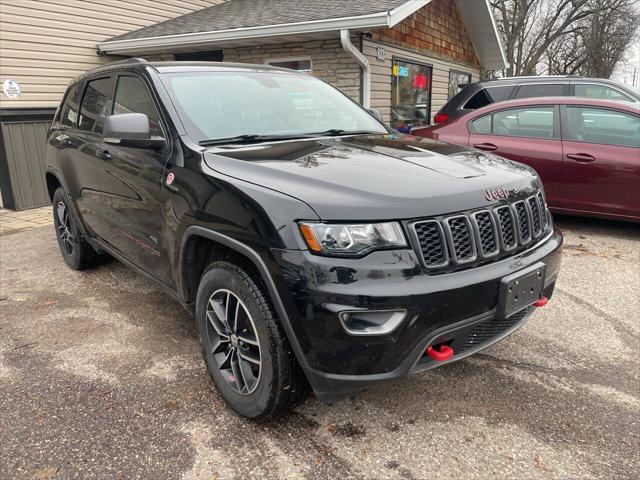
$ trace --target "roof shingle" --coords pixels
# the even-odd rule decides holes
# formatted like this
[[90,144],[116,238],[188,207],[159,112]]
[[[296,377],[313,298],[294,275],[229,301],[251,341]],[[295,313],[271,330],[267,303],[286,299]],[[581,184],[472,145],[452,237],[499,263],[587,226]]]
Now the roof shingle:
[[206,8],[108,39],[110,41],[156,37],[181,34],[205,32],[273,25],[277,25],[358,16],[389,11],[405,3],[408,0],[368,0],[364,1],[344,0],[229,0],[223,3]]

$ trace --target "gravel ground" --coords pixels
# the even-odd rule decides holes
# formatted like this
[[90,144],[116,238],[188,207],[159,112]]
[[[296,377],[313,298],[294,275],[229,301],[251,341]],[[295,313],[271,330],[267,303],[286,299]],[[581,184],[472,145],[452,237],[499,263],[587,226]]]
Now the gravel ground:
[[567,237],[563,267],[553,300],[516,333],[482,353],[454,364],[367,392],[330,407],[310,398],[287,418],[271,424],[257,426],[226,409],[204,370],[192,318],[178,305],[145,280],[115,261],[89,272],[74,272],[64,266],[50,226],[3,235],[0,239],[0,479],[182,479],[279,478],[347,479],[512,478],[519,480],[545,478],[638,478],[640,459],[639,325],[640,321],[640,227],[629,224],[562,218],[556,221]]

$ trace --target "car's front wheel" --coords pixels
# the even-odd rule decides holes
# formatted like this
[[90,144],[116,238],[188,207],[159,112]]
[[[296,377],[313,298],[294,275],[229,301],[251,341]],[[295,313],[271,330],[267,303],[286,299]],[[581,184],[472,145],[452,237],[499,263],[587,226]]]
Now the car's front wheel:
[[100,256],[96,251],[84,238],[80,231],[79,227],[75,218],[71,212],[66,196],[62,188],[58,188],[55,192],[52,200],[54,224],[59,247],[63,258],[66,264],[71,268],[75,270],[83,270],[97,265],[100,260]]
[[252,419],[266,419],[281,414],[303,399],[308,391],[306,379],[296,360],[268,299],[263,292],[253,274],[234,264],[220,260],[210,265],[203,275],[199,286],[196,303],[196,313],[202,352],[207,367],[217,389],[228,405],[239,414]]

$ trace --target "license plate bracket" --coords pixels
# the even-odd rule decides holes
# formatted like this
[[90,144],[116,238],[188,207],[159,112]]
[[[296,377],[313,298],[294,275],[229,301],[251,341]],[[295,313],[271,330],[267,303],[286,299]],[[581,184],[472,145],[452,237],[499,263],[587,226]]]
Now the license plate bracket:
[[526,269],[503,278],[500,285],[500,289],[497,314],[502,318],[506,318],[531,305],[541,297],[543,291],[545,278],[545,263],[539,262]]

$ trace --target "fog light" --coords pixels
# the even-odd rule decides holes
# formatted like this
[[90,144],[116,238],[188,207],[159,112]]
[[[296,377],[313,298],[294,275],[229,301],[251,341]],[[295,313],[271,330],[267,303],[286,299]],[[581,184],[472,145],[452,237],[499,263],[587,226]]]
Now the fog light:
[[341,323],[346,332],[353,335],[383,335],[391,333],[400,325],[406,316],[407,310],[359,310],[343,311],[339,312],[338,316]]

